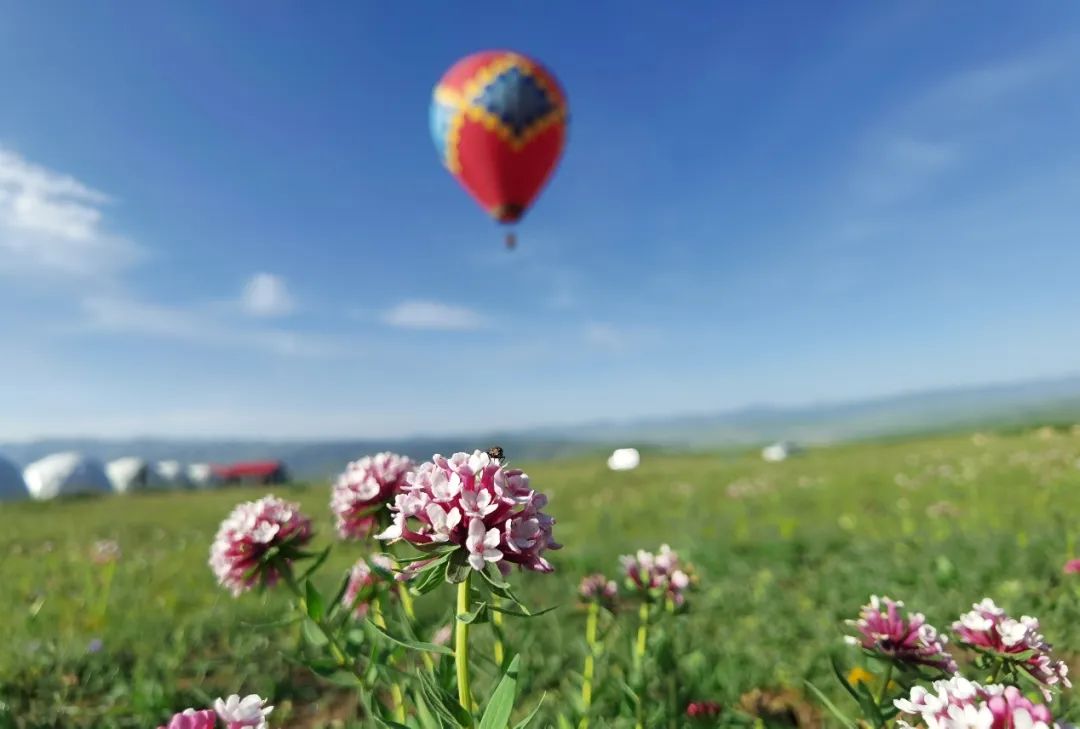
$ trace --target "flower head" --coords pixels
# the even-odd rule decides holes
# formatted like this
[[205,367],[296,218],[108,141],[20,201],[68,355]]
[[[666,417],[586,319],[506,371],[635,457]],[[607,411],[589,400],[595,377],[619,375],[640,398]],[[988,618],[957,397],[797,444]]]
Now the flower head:
[[[1045,705],[1032,703],[1016,687],[996,685],[981,686],[958,675],[949,679],[934,682],[932,692],[919,685],[912,688],[909,698],[895,700],[894,704],[901,713],[917,719],[918,725],[933,729],[1046,729],[1055,725],[1049,710]],[[910,729],[913,725],[901,717],[897,725]]]
[[258,500],[239,504],[222,523],[211,547],[209,563],[220,583],[236,596],[260,584],[270,586],[276,583],[297,553],[311,538],[311,521],[301,513],[297,504],[269,495]]
[[546,496],[530,487],[528,476],[519,470],[506,468],[500,460],[491,458],[487,453],[476,451],[472,454],[458,453],[449,458],[437,455],[406,476],[407,482],[390,507],[394,521],[376,538],[392,541],[403,539],[423,550],[448,545],[461,547],[472,569],[481,570],[489,563],[497,564],[504,573],[512,563],[538,572],[551,572],[553,568],[543,555],[546,550],[560,548],[551,535],[555,520],[543,511],[547,503]]
[[174,715],[171,719],[168,724],[160,727],[157,729],[215,729],[216,723],[216,716],[214,712],[209,710],[205,710],[197,711],[190,708],[182,712]]
[[353,610],[354,616],[358,619],[363,619],[368,612],[371,602],[375,597],[375,590],[381,573],[391,573],[394,567],[393,561],[387,555],[381,554],[371,555],[369,561],[362,558],[358,559],[351,569],[348,583],[342,599],[344,606]]
[[1011,662],[1026,672],[1040,684],[1044,695],[1049,699],[1051,687],[1059,684],[1070,688],[1067,664],[1052,657],[1052,645],[1046,643],[1039,631],[1039,621],[1034,617],[1022,616],[1018,621],[1010,617],[989,598],[985,598],[982,602],[974,604],[972,610],[964,614],[952,626],[960,642],[978,650],[991,653],[997,657]]
[[117,561],[121,555],[121,550],[118,542],[114,540],[109,539],[105,540],[99,540],[94,543],[91,550],[91,560],[97,564],[107,564]]
[[718,716],[722,710],[722,706],[718,703],[714,701],[702,701],[700,702],[692,702],[687,706],[686,715],[690,718],[712,718]]
[[1069,559],[1063,567],[1063,574],[1080,574],[1080,559]]
[[871,596],[870,602],[862,607],[859,618],[847,622],[856,629],[857,635],[847,637],[848,641],[869,651],[903,664],[928,666],[949,673],[956,673],[957,666],[951,655],[946,651],[947,637],[938,634],[937,630],[927,623],[921,613],[908,613],[906,618],[900,613],[904,603],[885,597]]
[[264,699],[254,693],[241,698],[237,695],[231,695],[225,699],[218,698],[214,703],[214,708],[218,716],[225,724],[227,729],[266,729],[267,725],[266,718],[273,710],[274,706],[266,706],[268,699]]
[[406,484],[406,476],[416,467],[412,459],[389,452],[382,452],[347,464],[345,471],[338,477],[332,489],[331,508],[336,518],[336,524],[339,535],[347,539],[365,539],[374,529],[381,509],[393,499]]
[[639,549],[635,555],[623,555],[620,560],[626,574],[627,584],[631,589],[650,597],[662,596],[672,600],[674,606],[682,606],[685,602],[685,593],[690,586],[692,581],[690,568],[681,564],[679,555],[666,544],[660,546],[660,552],[655,554]]
[[584,577],[579,586],[579,594],[586,602],[595,602],[610,608],[614,606],[618,595],[618,586],[614,580],[610,580],[602,574],[596,573]]

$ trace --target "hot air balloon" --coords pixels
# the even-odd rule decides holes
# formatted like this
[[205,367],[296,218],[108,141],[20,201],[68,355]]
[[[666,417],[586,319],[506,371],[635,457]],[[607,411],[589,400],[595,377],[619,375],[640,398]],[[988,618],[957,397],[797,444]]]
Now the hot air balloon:
[[[565,95],[555,77],[538,62],[522,54],[510,51],[485,51],[468,56],[452,66],[435,87],[430,115],[431,132],[442,163],[480,205],[499,223],[511,225],[520,220],[552,174],[564,148],[568,111]],[[516,238],[512,232],[507,235],[507,246],[513,249]]]

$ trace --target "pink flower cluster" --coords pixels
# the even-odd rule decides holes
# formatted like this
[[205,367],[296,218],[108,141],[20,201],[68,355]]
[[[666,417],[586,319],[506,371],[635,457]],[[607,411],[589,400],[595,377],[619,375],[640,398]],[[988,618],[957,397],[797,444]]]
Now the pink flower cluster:
[[267,700],[252,694],[242,698],[234,694],[225,699],[217,699],[214,703],[214,710],[200,710],[188,709],[173,716],[167,725],[158,728],[160,729],[216,729],[219,718],[227,729],[267,729],[266,717],[272,712],[274,706],[266,706]]
[[389,556],[382,554],[371,555],[369,562],[360,557],[351,569],[348,583],[342,601],[344,606],[353,610],[354,616],[358,619],[362,619],[367,615],[371,602],[375,598],[374,589],[380,577],[373,567],[384,572],[392,572],[395,565]]
[[663,596],[672,600],[677,607],[685,604],[685,593],[691,582],[689,575],[682,567],[677,553],[664,543],[657,555],[643,550],[638,550],[635,555],[626,555],[619,558],[624,568],[629,586],[637,591],[652,597]]
[[720,715],[723,707],[718,703],[714,701],[702,701],[700,702],[692,702],[687,706],[686,715],[690,718],[713,718]]
[[404,539],[421,549],[429,549],[443,545],[456,545],[466,550],[468,562],[473,569],[482,570],[487,563],[496,563],[504,573],[511,563],[538,572],[550,572],[554,569],[542,554],[547,550],[561,547],[553,540],[552,531],[555,520],[541,510],[548,504],[546,495],[530,488],[528,476],[519,470],[505,468],[499,461],[478,450],[472,454],[458,453],[449,458],[436,455],[407,476],[407,483],[392,504],[393,522],[376,538],[392,541]]
[[[917,718],[918,726],[924,726],[928,729],[1047,729],[1056,725],[1046,705],[1030,702],[1016,687],[996,685],[983,686],[959,676],[934,682],[932,692],[921,686],[912,688],[909,698],[895,700],[894,705],[904,714]],[[914,726],[901,717],[898,722],[899,727],[910,729]]]
[[222,523],[211,547],[209,563],[219,582],[236,596],[260,584],[270,586],[276,583],[296,555],[311,538],[311,521],[299,511],[298,504],[288,502],[271,495],[258,500],[239,504]]
[[921,613],[908,613],[905,619],[901,614],[902,602],[885,597],[871,596],[870,602],[862,607],[858,619],[846,622],[857,630],[858,635],[845,638],[848,642],[880,655],[904,664],[929,666],[951,674],[958,670],[956,663],[946,649],[947,638],[939,634],[934,627],[926,623],[925,618]]
[[613,606],[616,601],[618,593],[618,586],[614,580],[610,580],[602,574],[596,573],[584,577],[579,586],[579,595],[588,602],[597,602],[606,606]]
[[336,526],[340,537],[348,539],[363,539],[368,537],[376,526],[380,510],[396,496],[406,484],[406,476],[416,467],[412,459],[389,452],[383,452],[372,456],[368,456],[348,464],[333,486],[330,506],[336,518]]
[[963,644],[995,654],[999,657],[1013,661],[1041,684],[1044,695],[1050,697],[1050,688],[1058,684],[1070,688],[1067,664],[1052,657],[1050,646],[1039,632],[1039,621],[1034,617],[1022,616],[1018,621],[1010,617],[990,599],[986,598],[952,625],[953,630]]

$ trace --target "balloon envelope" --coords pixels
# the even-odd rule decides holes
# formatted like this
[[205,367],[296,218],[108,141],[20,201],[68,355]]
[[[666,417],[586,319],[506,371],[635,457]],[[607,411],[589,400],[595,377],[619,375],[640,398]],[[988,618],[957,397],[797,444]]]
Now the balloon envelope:
[[536,61],[522,54],[510,51],[485,51],[468,56],[450,68],[435,88],[430,116],[432,136],[443,164],[487,212],[500,223],[512,223],[520,219],[553,173],[564,147],[568,109],[564,92],[552,74]]

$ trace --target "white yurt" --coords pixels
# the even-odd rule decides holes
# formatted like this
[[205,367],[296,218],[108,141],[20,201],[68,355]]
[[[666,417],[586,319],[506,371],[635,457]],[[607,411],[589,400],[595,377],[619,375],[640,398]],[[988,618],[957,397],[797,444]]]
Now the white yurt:
[[761,453],[762,458],[767,462],[781,462],[794,455],[798,454],[802,450],[793,443],[782,441],[764,447]]
[[221,485],[221,480],[214,471],[210,464],[202,463],[194,463],[188,465],[186,469],[186,476],[193,487],[198,488],[213,488]]
[[188,479],[185,468],[179,461],[171,460],[163,460],[154,464],[153,470],[156,477],[160,482],[159,488],[170,489],[189,488],[191,484]]
[[73,452],[64,452],[47,456],[27,466],[23,473],[23,477],[30,495],[36,500],[47,500],[62,496],[78,494],[104,494],[112,491],[112,486],[102,464],[95,459]]
[[24,499],[28,497],[28,492],[21,471],[11,462],[0,456],[0,501],[11,501]]
[[612,455],[608,459],[607,464],[609,469],[619,471],[632,470],[638,467],[640,463],[640,455],[637,449],[633,448],[621,448],[613,451]]
[[147,462],[143,459],[135,457],[123,457],[106,463],[106,472],[114,491],[118,493],[125,493],[155,487],[156,474]]

